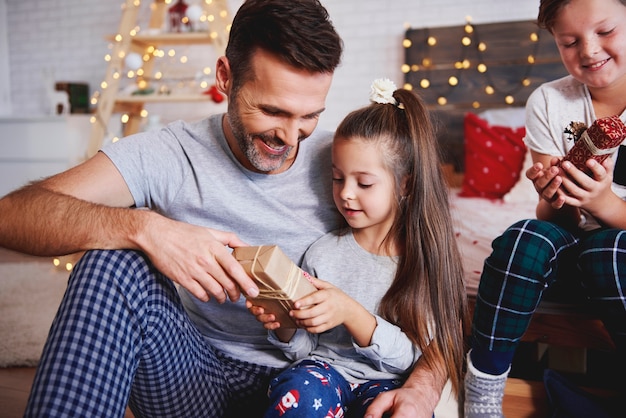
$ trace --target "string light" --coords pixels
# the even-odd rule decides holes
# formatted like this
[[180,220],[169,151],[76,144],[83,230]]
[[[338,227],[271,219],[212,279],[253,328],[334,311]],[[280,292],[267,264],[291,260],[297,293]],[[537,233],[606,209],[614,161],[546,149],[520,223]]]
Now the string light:
[[[89,121],[93,124],[98,124],[105,138],[113,137],[114,141],[120,138],[111,135],[108,131],[108,114],[104,118],[100,104],[103,91],[108,91],[109,96],[111,90],[118,91],[120,82],[130,83],[127,87],[135,86],[140,91],[146,92],[150,91],[149,82],[156,81],[163,83],[177,83],[177,86],[184,87],[184,83],[193,83],[205,90],[210,86],[209,80],[204,79],[212,74],[211,67],[205,67],[194,75],[165,76],[162,71],[152,67],[154,60],[161,59],[167,57],[171,58],[176,57],[176,62],[172,58],[171,65],[175,63],[185,65],[189,63],[189,58],[187,54],[179,54],[179,50],[172,48],[167,50],[161,49],[154,45],[144,46],[143,39],[141,46],[144,51],[137,55],[130,46],[134,38],[141,33],[140,26],[136,25],[126,32],[115,34],[109,47],[111,51],[105,55],[104,60],[107,64],[107,74],[100,85],[100,89],[94,92],[89,102],[96,109]],[[203,0],[204,5],[198,5],[192,14],[182,18],[206,23],[208,29],[208,22],[214,22],[220,18],[224,20],[220,27],[227,37],[230,30],[229,14],[225,2],[218,3],[211,0]],[[132,12],[137,14],[142,0],[124,1],[121,6],[122,13]],[[127,52],[139,56],[139,60],[133,57],[134,65],[130,66],[123,62],[127,56]],[[160,94],[170,94],[170,87],[165,84],[154,92]],[[152,13],[160,13],[158,2],[153,0],[149,6]],[[218,40],[222,43],[219,32],[214,31],[206,34],[214,41]],[[174,0],[163,0],[166,11]],[[126,114],[122,116],[126,124],[133,115]],[[155,28],[150,28],[150,33],[158,33],[161,29]],[[138,116],[146,117],[148,112],[140,111]],[[206,11],[212,9],[216,9],[210,14]],[[150,66],[143,68],[148,62]],[[136,7],[138,10],[129,10]],[[151,78],[148,73],[153,73]]]
[[[515,94],[521,89],[531,86],[529,75],[536,62],[536,56],[539,43],[539,34],[534,31],[529,34],[529,38],[532,44],[532,51],[526,58],[526,64],[520,82],[511,88],[501,88],[492,78],[484,54],[488,49],[487,43],[480,40],[478,28],[471,23],[471,17],[467,15],[465,24],[463,28],[463,34],[460,39],[460,48],[459,59],[452,63],[433,63],[431,48],[437,47],[438,39],[430,33],[427,27],[424,31],[424,44],[426,48],[420,63],[413,64],[409,63],[402,64],[401,73],[408,74],[412,72],[424,71],[425,75],[419,79],[419,88],[426,89],[432,88],[430,78],[430,71],[442,69],[449,65],[453,70],[453,74],[448,76],[446,84],[442,84],[437,92],[437,103],[442,106],[446,105],[453,90],[461,84],[461,72],[469,69],[473,66],[467,56],[468,48],[473,46],[477,54],[476,71],[486,78],[484,90],[485,94],[492,96],[496,94],[504,98],[504,103],[508,105],[515,103]],[[414,46],[414,40],[406,38],[402,43],[403,47],[408,49]],[[480,107],[480,101],[472,101],[472,107],[476,108]],[[406,84],[413,87],[410,83]]]

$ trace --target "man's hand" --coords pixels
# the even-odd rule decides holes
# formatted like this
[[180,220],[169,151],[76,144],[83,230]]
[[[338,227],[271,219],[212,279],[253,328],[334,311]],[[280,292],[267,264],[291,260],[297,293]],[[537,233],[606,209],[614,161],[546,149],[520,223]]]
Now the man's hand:
[[15,191],[0,199],[0,246],[26,253],[41,256],[69,254],[92,249],[133,249],[143,251],[163,274],[187,289],[198,298],[207,301],[211,295],[222,303],[228,298],[236,301],[240,296],[241,289],[254,298],[258,293],[258,288],[231,254],[229,248],[246,245],[234,233],[223,232],[172,220],[149,210],[130,209],[135,203],[129,188],[113,163],[101,152],[89,160],[62,173]]
[[389,413],[392,418],[432,418],[437,402],[431,407],[431,402],[423,397],[428,395],[428,393],[422,393],[414,388],[401,387],[400,388],[379,394],[367,410],[365,418],[382,418],[384,413]]
[[[441,372],[446,369],[441,367],[441,370],[433,370],[420,358],[404,385],[400,388],[379,394],[374,400],[367,410],[365,416],[367,418],[381,418],[385,414],[389,414],[394,418],[432,418],[435,409],[438,403],[447,378]],[[430,349],[427,346],[425,350]]]
[[208,301],[211,296],[221,303],[225,302],[227,297],[232,301],[239,300],[242,289],[247,296],[254,297],[258,296],[258,288],[254,282],[246,273],[227,247],[233,248],[247,245],[233,233],[215,230],[170,220],[154,213],[148,228],[142,228],[146,232],[143,237],[138,238],[138,245],[148,256],[154,264],[163,274],[189,291],[200,300]]

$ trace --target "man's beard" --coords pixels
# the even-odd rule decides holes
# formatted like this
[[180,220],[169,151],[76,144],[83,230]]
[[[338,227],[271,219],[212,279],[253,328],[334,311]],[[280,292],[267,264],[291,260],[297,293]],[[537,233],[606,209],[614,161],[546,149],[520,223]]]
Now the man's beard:
[[237,106],[233,103],[228,112],[228,120],[234,137],[241,151],[253,167],[261,172],[270,172],[280,169],[283,165],[291,152],[293,147],[289,147],[288,151],[279,155],[274,155],[261,152],[255,146],[254,139],[256,138],[270,146],[277,145],[284,146],[284,142],[275,136],[271,136],[260,133],[254,134],[247,132],[242,123]]

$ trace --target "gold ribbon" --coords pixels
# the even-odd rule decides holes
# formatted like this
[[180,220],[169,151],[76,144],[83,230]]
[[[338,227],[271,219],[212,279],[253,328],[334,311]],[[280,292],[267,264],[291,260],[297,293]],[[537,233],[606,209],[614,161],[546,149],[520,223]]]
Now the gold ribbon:
[[301,278],[303,277],[301,270],[292,261],[290,268],[285,284],[282,289],[273,289],[272,286],[265,282],[256,274],[255,269],[260,251],[262,250],[264,246],[259,246],[253,259],[251,269],[251,273],[256,280],[267,288],[259,288],[259,298],[276,300],[288,311],[292,309],[292,307],[288,302],[293,300],[296,290]]
[[596,146],[593,142],[586,129],[582,134],[579,140],[583,140],[584,144],[594,156],[605,155],[611,154],[619,148],[619,144],[614,147],[603,149]]

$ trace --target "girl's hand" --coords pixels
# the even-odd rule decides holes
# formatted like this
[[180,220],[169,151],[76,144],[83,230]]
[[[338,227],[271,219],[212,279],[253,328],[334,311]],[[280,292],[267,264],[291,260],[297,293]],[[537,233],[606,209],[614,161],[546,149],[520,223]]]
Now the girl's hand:
[[253,302],[246,298],[246,307],[256,318],[259,322],[263,323],[264,328],[275,333],[278,339],[283,342],[289,342],[297,330],[294,328],[281,328],[281,324],[277,322],[274,314],[266,313],[263,307],[253,304]]
[[338,288],[327,282],[316,278],[312,278],[312,283],[319,290],[304,297],[295,302],[295,309],[289,313],[299,326],[312,333],[321,333],[344,323],[349,314],[349,307],[354,305],[355,301]]
[[246,299],[246,308],[256,317],[257,321],[261,322],[266,330],[275,330],[280,328],[280,323],[276,321],[275,315],[270,313],[266,314],[264,308],[260,306],[252,304],[254,303],[248,299]]
[[327,282],[314,278],[312,282],[319,290],[295,302],[295,309],[289,313],[300,327],[311,333],[321,333],[340,325],[344,325],[347,331],[352,335],[354,342],[363,347],[370,345],[371,339],[377,324],[376,318],[359,303],[347,295],[338,288]]

